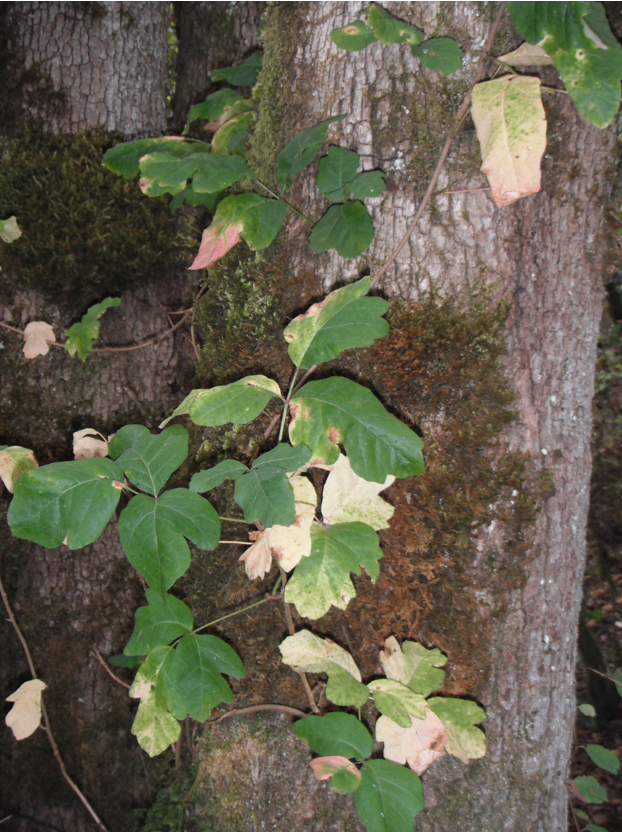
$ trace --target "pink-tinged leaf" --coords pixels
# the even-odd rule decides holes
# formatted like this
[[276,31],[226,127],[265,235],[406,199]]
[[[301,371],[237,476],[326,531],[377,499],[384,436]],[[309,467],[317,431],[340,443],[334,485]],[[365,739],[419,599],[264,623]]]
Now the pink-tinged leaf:
[[49,344],[54,343],[56,339],[52,326],[45,322],[37,321],[33,321],[28,324],[24,331],[24,339],[25,343],[23,348],[24,356],[28,359],[32,359],[40,355],[46,355],[49,351]]
[[429,709],[424,720],[411,718],[411,728],[403,728],[386,716],[381,716],[376,723],[376,740],[384,743],[384,755],[385,759],[401,764],[407,763],[411,769],[420,775],[438,758],[444,756],[444,751],[448,738],[444,725],[438,717]]
[[189,270],[196,270],[208,268],[227,253],[232,247],[238,243],[243,229],[242,224],[230,225],[222,221],[212,223],[208,228],[204,230],[199,251]]
[[319,757],[311,761],[310,765],[313,771],[315,778],[319,781],[329,780],[334,775],[343,769],[346,769],[360,780],[361,774],[357,767],[346,758],[339,756],[327,756],[325,757]]
[[239,560],[245,563],[246,573],[251,580],[258,578],[262,579],[271,569],[272,561],[272,555],[269,543],[269,538],[268,534],[269,530],[262,532],[252,532],[248,535],[254,542],[242,555]]

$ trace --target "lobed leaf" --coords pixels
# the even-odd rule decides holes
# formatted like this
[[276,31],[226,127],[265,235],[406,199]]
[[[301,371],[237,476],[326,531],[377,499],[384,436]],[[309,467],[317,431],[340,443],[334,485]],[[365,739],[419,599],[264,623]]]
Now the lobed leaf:
[[447,76],[461,69],[463,57],[463,53],[456,41],[450,38],[436,38],[424,42],[417,46],[412,46],[412,52],[421,62],[428,69],[441,72]]
[[314,752],[322,756],[342,756],[349,759],[353,758],[358,760],[370,758],[373,748],[373,739],[363,724],[352,715],[341,712],[336,712],[320,716],[309,716],[294,723],[291,728],[297,736],[309,745]]
[[107,309],[120,306],[122,302],[120,298],[109,297],[90,307],[82,318],[80,322],[74,323],[65,334],[67,339],[64,345],[70,355],[78,354],[82,361],[86,360],[87,354],[92,348],[94,340],[99,337],[100,329],[100,319]]
[[339,255],[347,259],[352,259],[361,255],[369,246],[374,238],[374,231],[371,219],[364,205],[357,201],[349,201],[343,204],[331,206],[324,216],[317,222],[312,231],[309,240],[311,247],[315,252],[320,253],[334,248]]
[[24,340],[23,352],[26,359],[33,359],[40,355],[47,355],[49,352],[49,343],[56,343],[56,337],[52,326],[45,322],[41,321],[30,321],[26,327],[23,334]]
[[473,89],[471,111],[481,148],[483,162],[481,168],[488,178],[496,205],[501,208],[540,190],[541,182],[540,164],[546,145],[546,119],[540,93],[540,78],[512,75],[475,85]]
[[171,476],[184,462],[188,454],[188,433],[186,429],[177,425],[168,428],[158,435],[154,435],[145,427],[138,425],[126,425],[115,434],[109,445],[109,455],[121,468],[129,480],[138,488],[156,496]]
[[236,479],[234,489],[234,499],[243,510],[246,522],[251,523],[258,521],[265,527],[270,527],[275,525],[288,526],[294,522],[295,516],[294,495],[283,469],[270,465],[264,465],[257,468],[253,468]]
[[48,686],[40,680],[35,678],[24,683],[13,693],[6,697],[6,701],[14,703],[12,708],[5,717],[5,723],[11,730],[16,740],[20,741],[32,735],[40,725],[42,711],[41,706],[42,691]]
[[293,445],[303,444],[310,448],[314,458],[329,464],[336,462],[339,456],[339,444],[343,444],[354,472],[368,481],[383,483],[388,475],[403,477],[424,472],[424,467],[421,453],[422,441],[416,434],[394,416],[388,413],[371,391],[346,378],[333,377],[328,379],[306,383],[292,398],[290,408],[293,417],[289,427],[289,436]]
[[257,78],[262,65],[262,54],[259,50],[248,56],[239,66],[216,69],[211,72],[211,80],[215,82],[220,81],[225,81],[233,86],[244,87],[251,87],[256,84]]
[[368,525],[356,522],[324,527],[312,527],[311,534],[312,551],[309,557],[301,560],[286,586],[285,597],[288,602],[294,603],[299,614],[313,619],[322,617],[332,605],[344,610],[356,593],[350,577],[351,572],[360,575],[363,568],[373,581],[379,573],[379,560],[382,556],[377,535]]
[[190,491],[204,493],[218,486],[227,479],[235,480],[248,470],[247,466],[237,460],[231,459],[226,459],[211,468],[194,474],[191,479],[189,487]]
[[227,188],[244,178],[254,176],[253,172],[240,156],[226,156],[203,152],[196,152],[183,158],[176,158],[163,153],[148,154],[140,160],[141,175],[150,182],[162,187],[181,186],[185,187],[188,179],[192,178],[192,193],[214,193]]
[[313,127],[303,129],[291,140],[284,147],[277,156],[277,182],[283,194],[291,188],[293,176],[300,172],[313,161],[319,149],[320,144],[326,137],[330,125],[343,120],[346,116],[345,114],[324,120]]
[[346,349],[366,347],[388,334],[389,328],[383,317],[388,308],[387,302],[378,297],[366,297],[370,287],[370,278],[366,277],[361,280],[332,292],[322,301],[313,305],[303,314],[291,321],[284,331],[284,337],[288,344],[288,354],[296,366],[306,369],[337,357]]
[[411,717],[423,721],[426,717],[426,710],[425,698],[420,694],[416,693],[398,681],[387,679],[381,679],[371,682],[367,686],[373,697],[376,706],[380,712],[403,728],[411,728]]
[[133,657],[147,654],[156,647],[166,645],[175,638],[186,634],[192,629],[193,619],[190,609],[180,600],[169,594],[162,596],[153,590],[147,589],[146,594],[148,606],[137,609],[135,615],[135,629],[123,652],[127,656]]
[[193,263],[189,268],[195,270],[209,267],[228,252],[242,237],[252,250],[259,250],[267,247],[274,239],[287,213],[287,204],[281,200],[270,199],[253,193],[231,195],[225,198],[219,203],[211,225],[204,230],[199,252]]
[[29,540],[49,548],[58,547],[64,540],[70,549],[81,548],[93,542],[100,536],[115,510],[121,495],[123,472],[112,460],[99,458],[50,464],[28,472],[19,477],[15,485],[15,494],[8,511],[8,521],[13,535]]
[[256,418],[265,408],[272,398],[282,396],[277,382],[260,375],[246,377],[234,383],[205,390],[194,390],[174,412],[170,418],[187,412],[194,423],[203,426],[218,426],[229,423],[238,424],[245,424]]
[[355,803],[359,817],[369,832],[412,832],[415,815],[424,808],[424,803],[421,782],[418,776],[408,769],[385,760],[369,760],[361,770],[362,782],[355,794]]
[[330,524],[359,521],[365,523],[376,530],[387,528],[394,511],[394,507],[377,495],[394,483],[395,477],[389,475],[383,483],[368,482],[354,473],[347,457],[340,455],[324,485],[322,503],[322,515],[325,523]]
[[476,759],[485,755],[486,749],[485,734],[474,726],[485,718],[485,711],[470,700],[454,699],[447,699],[436,697],[427,701],[428,708],[436,714],[443,724],[448,736],[446,751],[451,754],[466,762],[470,759]]
[[156,703],[156,693],[152,690],[147,696],[141,699],[131,730],[136,737],[139,744],[149,756],[153,757],[161,753],[178,740],[181,731],[179,723],[166,709]]
[[401,647],[395,638],[392,636],[385,641],[384,649],[379,654],[380,662],[388,679],[397,681],[405,685],[414,692],[424,697],[441,688],[446,673],[439,668],[447,663],[447,657],[437,649],[427,649],[417,642],[404,641]]
[[131,564],[138,570],[153,589],[162,594],[188,569],[191,559],[186,537],[200,549],[211,550],[217,546],[220,536],[220,525],[217,513],[206,499],[195,493],[181,488],[168,491],[157,499],[141,494],[132,498],[119,516],[119,529],[122,546]]

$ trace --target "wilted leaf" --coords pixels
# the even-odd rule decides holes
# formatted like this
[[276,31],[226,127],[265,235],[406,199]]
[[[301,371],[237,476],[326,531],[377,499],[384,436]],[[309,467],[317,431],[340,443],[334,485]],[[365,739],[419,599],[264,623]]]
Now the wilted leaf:
[[37,468],[38,464],[32,450],[16,446],[0,446],[0,478],[9,492],[13,493],[15,488],[15,484],[18,478],[29,471]]
[[157,705],[155,691],[151,690],[147,696],[141,699],[131,730],[136,737],[139,744],[149,756],[153,757],[161,753],[178,740],[181,728],[178,721],[164,708]]
[[226,88],[218,91],[207,96],[206,101],[191,106],[183,135],[186,135],[192,122],[197,119],[201,119],[210,122],[215,120],[219,120],[230,112],[234,105],[244,100],[242,96],[234,90]]
[[19,477],[15,485],[15,494],[8,511],[8,521],[14,536],[24,538],[49,548],[59,547],[64,540],[70,549],[81,548],[93,542],[100,536],[117,506],[121,493],[123,472],[111,459],[91,459],[49,464],[28,472]]
[[449,75],[459,70],[462,65],[463,54],[457,43],[452,38],[439,38],[426,41],[418,46],[413,46],[412,51],[413,55],[418,58],[425,67],[431,70],[443,72],[444,75]]
[[515,29],[531,44],[538,44],[550,55],[575,106],[582,115],[599,128],[605,128],[614,118],[619,108],[620,100],[620,80],[622,76],[622,49],[611,32],[602,3],[551,2],[525,3],[509,2],[507,4]]
[[259,51],[255,51],[238,66],[218,69],[212,71],[211,76],[211,80],[215,82],[220,81],[225,81],[233,86],[244,87],[248,86],[251,87],[255,85],[257,77],[262,65],[262,53]]
[[309,745],[314,752],[322,756],[342,756],[346,758],[365,759],[371,756],[373,748],[373,739],[363,724],[352,715],[341,712],[327,714],[323,716],[310,716],[295,722],[292,726],[293,732],[301,739]]
[[319,254],[331,249],[335,249],[339,255],[347,259],[353,259],[362,254],[369,246],[374,238],[374,231],[371,219],[364,205],[358,201],[349,201],[345,203],[331,206],[324,216],[317,222],[312,231],[309,240],[311,248]]
[[388,308],[387,302],[377,297],[366,297],[370,286],[370,278],[366,277],[361,280],[331,292],[323,301],[312,305],[304,314],[293,319],[284,331],[284,337],[288,344],[288,353],[293,362],[303,369],[335,358],[347,349],[369,346],[388,333],[389,327],[383,316]]
[[166,492],[156,499],[143,494],[133,497],[119,516],[119,531],[123,548],[130,563],[141,573],[152,588],[162,594],[188,569],[191,560],[190,551],[185,538],[190,539],[199,549],[210,550],[215,548],[220,537],[220,525],[217,513],[206,499],[181,487]]
[[346,758],[339,756],[316,757],[310,764],[315,777],[319,781],[330,780],[331,789],[341,794],[348,794],[353,792],[359,787],[361,780],[361,775],[357,767]]
[[511,66],[532,66],[553,65],[553,60],[543,48],[537,44],[532,44],[525,42],[516,49],[497,58],[498,61],[505,63]]
[[116,461],[131,482],[137,487],[153,495],[157,495],[170,477],[183,463],[188,453],[188,431],[180,425],[171,426],[158,435],[153,435],[146,427],[138,425],[126,425],[116,433],[110,443],[109,450],[110,457]]
[[190,482],[189,489],[194,492],[204,493],[218,486],[227,479],[235,480],[248,470],[247,466],[237,460],[231,459],[226,459],[211,468],[199,472],[193,475]]
[[409,718],[410,727],[402,727],[386,716],[381,716],[376,723],[376,740],[384,743],[384,755],[386,759],[402,764],[407,763],[411,769],[421,775],[436,759],[444,756],[444,751],[448,738],[442,722],[432,711],[428,711],[424,719]]
[[485,734],[474,726],[484,720],[485,714],[484,710],[469,700],[457,699],[446,699],[438,697],[427,701],[428,706],[439,718],[443,724],[448,736],[446,751],[451,754],[466,762],[470,759],[476,759],[485,755],[486,751]]
[[328,699],[338,705],[361,707],[369,697],[369,692],[361,682],[360,672],[350,654],[329,639],[321,639],[308,631],[303,630],[287,638],[282,642],[279,648],[284,662],[299,671],[315,673],[325,673],[329,676],[326,691]]
[[394,511],[394,507],[377,495],[394,483],[395,477],[389,475],[383,483],[376,483],[365,480],[354,473],[347,457],[341,454],[335,464],[324,485],[322,504],[322,515],[325,523],[331,524],[358,521],[365,523],[376,530],[387,528]]
[[97,430],[86,428],[73,433],[73,449],[74,459],[85,459],[106,457],[108,454],[108,442],[104,436]]
[[576,788],[579,797],[587,803],[593,803],[598,804],[603,802],[607,802],[607,792],[598,782],[593,776],[581,776],[574,779],[572,782]]
[[135,627],[131,638],[124,650],[126,656],[138,656],[147,654],[156,647],[166,645],[175,638],[186,634],[192,629],[193,619],[190,609],[180,600],[170,594],[160,595],[153,590],[147,589],[146,595],[149,606],[137,608],[135,615]]
[[64,345],[71,356],[77,354],[82,360],[86,360],[88,351],[92,349],[93,341],[99,337],[100,329],[100,319],[107,309],[121,305],[121,298],[108,297],[101,302],[90,307],[82,318],[80,322],[73,324],[65,334],[67,339]]
[[218,205],[212,224],[204,230],[199,252],[189,269],[196,270],[209,267],[228,252],[242,237],[252,250],[259,250],[267,247],[274,239],[286,215],[287,207],[285,202],[260,196],[253,193],[231,195],[225,198]]
[[420,694],[415,693],[400,682],[390,679],[378,679],[366,685],[374,697],[374,703],[380,712],[403,728],[411,728],[411,716],[418,720],[424,720],[426,716],[426,710],[425,698]]
[[[195,424],[213,427],[229,423],[238,424],[245,424],[256,418],[265,408],[272,398],[281,396],[280,388],[276,382],[264,376],[257,375],[244,378],[234,383],[205,390],[194,390],[174,412],[171,417],[187,413]],[[169,420],[165,420],[160,427],[166,424]]]
[[293,397],[290,404],[292,419],[289,428],[290,441],[295,445],[303,444],[311,449],[314,459],[331,465],[339,458],[339,443],[344,445],[350,463],[355,473],[369,481],[384,482],[388,475],[403,477],[424,472],[421,450],[423,443],[417,435],[393,415],[389,414],[373,393],[350,379],[333,377],[324,380],[308,382]]
[[6,220],[0,220],[0,239],[7,243],[12,243],[20,237],[22,236],[22,232],[19,227],[15,216],[11,216]]
[[330,37],[333,42],[340,48],[350,51],[360,51],[372,43],[376,42],[377,38],[372,29],[367,26],[363,20],[355,20],[343,27],[332,30]]
[[328,197],[331,202],[343,202],[346,198],[345,186],[354,180],[360,161],[359,154],[338,146],[332,146],[327,155],[320,160],[318,172],[317,183],[319,190]]
[[382,42],[386,44],[404,43],[408,43],[412,46],[416,46],[424,37],[424,33],[414,27],[399,20],[388,13],[382,7],[375,5],[371,5],[367,14],[367,25],[372,28],[375,36]]
[[32,359],[40,355],[46,355],[49,351],[49,344],[57,341],[52,326],[45,322],[37,321],[32,321],[26,327],[23,335],[25,343],[23,350],[25,358]]
[[277,181],[283,194],[291,188],[293,176],[300,172],[313,161],[319,149],[320,144],[325,138],[330,125],[344,119],[346,115],[340,115],[321,122],[313,127],[304,129],[297,134],[294,138],[287,143],[277,156]]
[[593,763],[602,769],[616,775],[620,767],[620,762],[616,754],[600,745],[594,744],[588,744],[585,749]]
[[472,114],[481,148],[483,163],[481,169],[488,177],[496,205],[501,208],[540,190],[541,180],[540,164],[546,145],[546,119],[540,93],[540,78],[512,75],[475,85],[472,94]]
[[424,808],[424,803],[421,782],[418,776],[408,769],[385,760],[369,760],[361,770],[362,782],[355,794],[355,803],[359,817],[369,832],[412,832],[415,815]]
[[312,549],[310,557],[301,559],[286,587],[285,594],[287,602],[294,603],[299,614],[314,619],[319,618],[329,611],[332,605],[342,609],[346,608],[350,600],[356,593],[350,577],[351,572],[360,575],[363,568],[374,582],[379,572],[379,560],[382,556],[377,534],[370,526],[356,522],[325,527],[313,526],[311,532]]
[[446,664],[448,658],[435,648],[428,650],[419,643],[406,641],[400,646],[395,638],[391,636],[386,640],[384,650],[380,652],[379,656],[382,667],[388,679],[395,680],[405,685],[415,692],[425,697],[440,688],[445,677],[445,672],[439,668]]
[[22,740],[33,734],[40,725],[41,717],[41,692],[46,689],[47,685],[37,678],[24,683],[12,694],[7,697],[6,701],[15,703],[5,718],[6,725],[11,729],[16,740]]

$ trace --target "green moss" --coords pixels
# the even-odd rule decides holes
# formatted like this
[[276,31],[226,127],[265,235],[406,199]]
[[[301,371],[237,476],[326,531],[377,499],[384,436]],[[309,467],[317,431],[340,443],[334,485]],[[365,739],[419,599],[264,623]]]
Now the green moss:
[[0,172],[0,216],[16,215],[24,236],[2,251],[2,270],[49,299],[78,311],[104,296],[117,294],[137,283],[161,279],[181,260],[186,263],[196,245],[197,234],[186,214],[171,218],[165,199],[148,199],[142,195],[135,181],[127,181],[101,167],[102,154],[117,141],[112,133],[98,132],[67,136],[49,136],[38,130],[30,130],[21,138],[6,146]]
[[177,832],[181,827],[187,832],[196,832],[200,828],[193,824],[191,818],[189,824],[186,817],[187,797],[193,788],[198,775],[197,766],[193,762],[174,772],[168,784],[159,790],[154,804],[147,812],[141,811],[136,811],[136,816],[142,823],[141,832]]

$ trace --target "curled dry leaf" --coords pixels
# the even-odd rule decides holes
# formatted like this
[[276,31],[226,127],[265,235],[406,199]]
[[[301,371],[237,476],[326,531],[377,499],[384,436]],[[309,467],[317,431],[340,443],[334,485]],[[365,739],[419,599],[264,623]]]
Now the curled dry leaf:
[[526,42],[514,50],[496,59],[511,66],[530,66],[553,65],[553,60],[542,47],[537,44],[533,45]]
[[24,331],[24,339],[25,343],[23,348],[24,356],[28,359],[32,359],[40,355],[46,355],[49,351],[49,344],[57,341],[52,326],[45,322],[39,321],[33,321],[28,324]]
[[97,457],[102,458],[108,456],[108,442],[104,436],[99,432],[93,429],[87,428],[73,433],[73,447],[74,459],[88,459]]
[[23,474],[38,467],[38,463],[32,450],[16,446],[9,446],[0,448],[0,478],[9,492],[14,493],[15,482]]
[[442,722],[432,711],[428,711],[424,720],[416,719],[411,717],[411,728],[400,727],[397,723],[385,716],[381,716],[376,723],[376,740],[384,743],[384,755],[385,759],[401,764],[407,763],[411,769],[420,775],[438,758],[443,756],[448,737]]
[[6,717],[5,722],[12,731],[17,741],[22,740],[33,734],[40,724],[41,718],[41,692],[46,689],[47,685],[39,679],[33,679],[21,685],[14,693],[7,697],[7,701],[15,703]]
[[254,543],[239,559],[245,563],[246,573],[250,579],[262,578],[270,570],[273,557],[286,572],[291,571],[303,557],[308,557],[311,552],[311,540],[310,531],[314,517],[317,497],[312,484],[305,477],[295,475],[288,477],[294,493],[296,516],[291,526],[275,525],[260,533],[256,532],[249,533],[249,537]]
[[546,145],[546,119],[540,93],[540,79],[536,77],[512,75],[475,85],[472,95],[472,114],[481,148],[483,163],[481,169],[486,175],[490,183],[493,198],[499,208],[505,207],[524,197],[539,192],[541,185],[541,161]]

